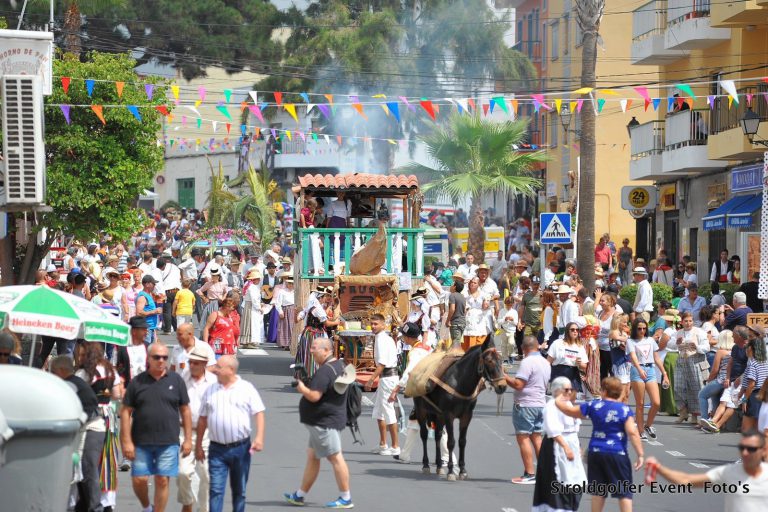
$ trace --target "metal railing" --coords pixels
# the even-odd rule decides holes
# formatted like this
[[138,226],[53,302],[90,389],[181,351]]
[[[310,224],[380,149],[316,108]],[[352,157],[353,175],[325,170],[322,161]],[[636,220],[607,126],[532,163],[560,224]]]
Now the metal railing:
[[681,147],[702,145],[706,145],[708,136],[708,128],[709,110],[693,110],[687,109],[672,113],[666,115],[665,151],[677,149]]
[[653,0],[634,10],[632,19],[633,27],[633,34],[632,32],[633,41],[638,41],[650,36],[663,33],[667,27],[667,0]]
[[[740,121],[744,116],[750,104],[752,109],[760,118],[761,122],[768,120],[768,108],[765,101],[761,98],[762,94],[768,92],[768,85],[762,84],[757,87],[753,86],[741,88],[737,91],[739,96],[739,103],[733,102],[729,102],[728,96],[721,96],[714,99],[714,105],[710,116],[709,133],[714,134],[740,127]],[[747,101],[747,94],[753,94],[751,103]]]
[[677,24],[689,19],[706,17],[710,16],[711,0],[668,0],[667,11],[667,24],[672,25]]
[[631,159],[638,159],[661,154],[664,148],[664,141],[665,121],[655,120],[631,128]]
[[[349,263],[354,252],[365,244],[377,232],[377,228],[308,228],[299,230],[302,253],[300,273],[302,278],[309,279],[320,276],[332,276],[341,265],[333,266],[335,262],[345,262],[343,274],[349,274]],[[416,228],[387,228],[386,259],[384,268],[387,274],[396,274],[407,271],[414,277],[423,277],[424,265],[424,229]]]

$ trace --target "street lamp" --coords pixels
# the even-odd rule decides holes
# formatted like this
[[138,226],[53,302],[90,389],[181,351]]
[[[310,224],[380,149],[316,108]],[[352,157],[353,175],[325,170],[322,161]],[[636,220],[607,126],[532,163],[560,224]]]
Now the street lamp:
[[572,118],[572,114],[568,105],[563,105],[560,110],[561,123],[564,129],[565,135],[567,139],[569,126]]
[[768,141],[762,140],[755,140],[754,138],[758,131],[760,123],[760,117],[749,107],[745,113],[744,117],[740,120],[743,131],[751,144],[757,144],[768,147]]
[[631,136],[632,128],[641,125],[634,115],[628,124],[627,123],[627,128],[628,134],[631,140]]

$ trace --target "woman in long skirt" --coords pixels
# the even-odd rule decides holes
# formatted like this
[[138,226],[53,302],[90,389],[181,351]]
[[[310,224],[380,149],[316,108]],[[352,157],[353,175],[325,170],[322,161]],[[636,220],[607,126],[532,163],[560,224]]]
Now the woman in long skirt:
[[579,332],[580,339],[584,347],[588,357],[588,363],[586,369],[582,374],[582,380],[587,392],[594,397],[600,396],[601,366],[601,352],[598,345],[597,340],[601,330],[601,322],[595,315],[594,303],[584,303],[582,314],[587,326],[581,328]]
[[272,302],[278,316],[277,335],[277,342],[278,346],[285,350],[289,350],[293,337],[293,325],[295,321],[294,286],[294,282],[292,277],[287,276],[283,278],[283,286],[277,290]]
[[318,286],[316,290],[311,294],[309,300],[305,309],[298,314],[297,320],[306,319],[305,326],[299,338],[296,353],[295,362],[304,366],[310,379],[314,374],[316,369],[314,359],[310,351],[312,343],[315,339],[328,337],[324,328],[330,327],[334,327],[341,323],[339,320],[329,320],[325,310],[326,305],[330,303],[331,297],[326,288],[322,286]]
[[694,425],[698,423],[699,409],[698,394],[703,386],[703,381],[708,374],[709,368],[705,355],[710,346],[706,333],[700,328],[694,326],[693,314],[689,311],[685,311],[681,315],[682,329],[677,332],[675,341],[670,340],[669,344],[676,343],[678,350],[678,357],[675,368],[674,393],[679,416],[675,423],[683,423],[691,417],[691,421]]
[[[544,436],[538,458],[532,512],[557,511],[573,511],[578,510],[582,495],[581,488],[586,484],[586,475],[581,459],[581,452],[578,436],[581,420],[567,416],[556,407],[555,398],[565,395],[571,404],[575,396],[575,389],[568,377],[558,377],[551,382],[550,389],[553,397],[544,408],[543,421]],[[557,491],[555,482],[559,484]]]
[[225,299],[228,291],[228,287],[226,283],[222,281],[222,272],[221,267],[212,264],[210,268],[210,280],[208,281],[195,292],[201,298],[204,305],[203,313],[200,320],[200,325],[205,326],[208,318],[211,313],[218,310],[220,301]]
[[245,348],[254,348],[264,342],[263,314],[262,310],[261,289],[261,284],[262,274],[258,269],[252,268],[246,276],[246,283],[244,287],[244,294],[243,313],[241,319],[240,329],[239,346]]

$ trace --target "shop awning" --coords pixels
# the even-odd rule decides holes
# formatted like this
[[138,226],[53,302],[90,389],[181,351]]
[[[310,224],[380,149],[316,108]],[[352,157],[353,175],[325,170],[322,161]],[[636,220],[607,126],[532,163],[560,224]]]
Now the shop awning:
[[734,208],[726,214],[727,222],[728,227],[741,228],[748,228],[752,226],[752,216],[754,212],[761,209],[762,203],[762,193],[758,194],[750,195],[747,200]]
[[706,231],[721,229],[726,229],[726,215],[740,205],[748,200],[752,196],[736,196],[727,201],[719,207],[703,217],[703,229]]

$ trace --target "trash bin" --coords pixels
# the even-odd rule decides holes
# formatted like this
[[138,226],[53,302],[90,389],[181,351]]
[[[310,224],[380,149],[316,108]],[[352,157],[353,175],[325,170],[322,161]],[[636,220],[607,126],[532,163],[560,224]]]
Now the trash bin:
[[[72,386],[58,377],[40,370],[20,366],[2,365],[0,369],[0,410],[13,434],[0,447],[5,453],[5,464],[0,466],[0,509],[11,511],[62,511],[67,509],[69,492],[73,474],[73,458],[77,445],[79,431],[86,418],[79,400]],[[0,439],[4,437],[0,425]]]

